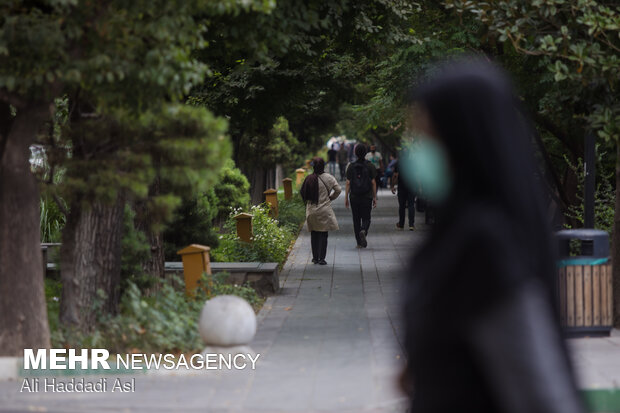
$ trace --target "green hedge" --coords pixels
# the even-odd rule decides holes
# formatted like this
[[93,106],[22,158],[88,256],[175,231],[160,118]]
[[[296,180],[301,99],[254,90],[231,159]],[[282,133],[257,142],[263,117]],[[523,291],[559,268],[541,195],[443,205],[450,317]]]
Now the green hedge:
[[279,200],[279,215],[277,220],[270,216],[270,209],[267,203],[252,207],[249,213],[253,215],[253,238],[251,243],[242,242],[236,235],[236,223],[234,216],[241,212],[241,208],[232,211],[224,226],[225,233],[220,235],[219,246],[211,251],[211,255],[214,261],[227,262],[276,262],[282,264],[286,258],[292,243],[296,238],[305,219],[305,205],[299,196],[297,194],[289,201]]

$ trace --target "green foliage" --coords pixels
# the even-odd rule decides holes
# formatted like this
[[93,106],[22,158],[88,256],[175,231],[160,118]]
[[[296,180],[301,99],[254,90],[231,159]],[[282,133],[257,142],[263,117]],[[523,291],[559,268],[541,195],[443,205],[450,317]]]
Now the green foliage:
[[[158,292],[152,296],[145,296],[136,284],[129,282],[122,298],[120,314],[116,316],[100,315],[94,333],[84,334],[59,326],[55,323],[50,322],[53,347],[91,348],[105,348],[112,352],[123,353],[139,351],[159,353],[168,352],[185,352],[200,351],[204,346],[198,331],[198,322],[204,301],[218,295],[227,294],[240,296],[249,302],[257,312],[263,301],[251,287],[226,284],[226,274],[219,274],[211,277],[205,276],[201,282],[203,286],[209,285],[209,290],[199,287],[193,297],[188,297],[185,292],[182,281],[177,278],[163,282]],[[57,301],[49,299],[60,293],[57,284],[45,288],[49,293],[48,302],[51,320],[58,315]]]
[[157,102],[164,96],[179,97],[202,79],[209,70],[204,64],[192,58],[192,51],[205,46],[204,34],[207,28],[205,17],[248,10],[268,11],[272,6],[270,1],[249,1],[223,0],[215,2],[173,0],[156,0],[145,2],[108,1],[98,7],[75,1],[46,1],[34,2],[19,0],[0,2],[0,88],[12,94],[29,97],[36,94],[42,97],[52,91],[80,87],[86,93],[95,92],[97,99],[108,105],[129,104],[135,108]]
[[250,186],[248,180],[239,169],[235,167],[235,162],[228,159],[220,171],[216,184],[213,188],[215,197],[217,201],[217,218],[224,219],[229,215],[231,209],[244,209],[248,207],[250,202],[249,191]]
[[47,197],[45,197],[40,199],[40,220],[41,242],[48,243],[56,243],[61,242],[62,229],[63,229],[66,222],[66,218],[64,214],[60,209],[55,201]]
[[142,263],[149,259],[151,252],[149,243],[144,232],[136,229],[134,225],[135,213],[129,204],[125,206],[123,221],[123,234],[121,244],[122,251],[121,256],[121,275],[122,279],[121,288],[123,292],[129,283],[135,284],[142,290],[152,285],[154,281],[152,277],[143,273]]
[[260,309],[264,301],[253,288],[247,285],[243,285],[231,284],[228,279],[230,274],[223,272],[210,276],[205,274],[199,282],[198,290],[201,290],[200,294],[204,295],[205,299],[208,299],[220,295],[235,295],[240,297],[247,301],[257,313]]
[[268,167],[277,164],[282,164],[288,168],[296,166],[299,158],[297,155],[300,153],[300,146],[298,141],[293,135],[289,128],[289,122],[283,117],[279,117],[266,135],[257,134],[248,138],[245,142],[247,154],[254,158],[253,163],[261,166]]
[[[595,220],[594,224],[595,228],[607,231],[611,236],[614,224],[615,198],[615,191],[612,185],[614,178],[613,174],[605,175],[598,174],[595,195]],[[585,171],[582,158],[575,164],[571,163],[569,159],[565,159],[568,166],[573,170],[577,177],[579,182],[578,187],[578,194],[579,204],[570,207],[567,215],[571,218],[573,218],[582,225],[584,224],[584,201],[583,194],[585,179]],[[599,153],[597,163],[600,163],[601,159],[605,156],[605,153]]]
[[44,280],[45,294],[47,306],[47,312],[50,332],[58,331],[59,327],[60,300],[62,289],[62,285],[60,281],[46,277]]
[[294,190],[293,196],[291,200],[279,199],[278,208],[279,212],[278,219],[280,226],[288,229],[292,233],[297,234],[299,231],[301,226],[304,222],[306,217],[306,207],[298,192]]
[[407,27],[412,40],[402,45],[386,45],[385,53],[373,61],[373,67],[368,73],[366,82],[357,85],[358,97],[357,101],[348,103],[340,107],[340,119],[337,126],[338,134],[369,142],[380,140],[389,146],[397,147],[401,139],[404,129],[407,107],[405,99],[407,93],[427,72],[439,59],[451,54],[461,53],[466,50],[476,50],[480,48],[479,32],[482,25],[473,21],[459,22],[456,17],[448,15],[440,4],[433,2],[418,2],[419,8],[407,18]]
[[225,234],[220,236],[220,246],[212,252],[212,256],[215,261],[230,262],[272,262],[283,263],[286,257],[291,244],[298,231],[292,232],[290,226],[281,226],[278,221],[270,216],[270,209],[267,203],[252,207],[250,212],[253,216],[253,235],[252,242],[248,243],[241,241],[236,235],[236,222],[233,217],[241,211],[233,210],[229,218],[224,225]]
[[199,59],[213,69],[211,77],[202,85],[193,90],[190,100],[193,104],[204,105],[218,114],[229,117],[231,136],[235,145],[235,157],[246,170],[268,158],[273,147],[274,129],[283,141],[287,140],[278,130],[282,119],[286,118],[290,130],[300,143],[298,149],[291,147],[295,155],[305,154],[320,146],[325,135],[332,132],[339,116],[339,107],[344,102],[356,102],[364,97],[358,93],[358,86],[365,83],[368,75],[374,72],[374,65],[394,47],[401,47],[412,42],[416,36],[409,31],[407,19],[416,12],[416,5],[404,0],[324,1],[296,1],[279,2],[270,13],[242,13],[232,18],[228,16],[213,20],[213,30],[206,34],[210,46],[198,53]]
[[227,160],[218,175],[214,186],[200,195],[183,201],[182,205],[175,211],[175,218],[167,227],[164,235],[166,260],[175,261],[179,259],[176,251],[192,243],[207,245],[214,249],[218,246],[219,240],[216,232],[219,228],[219,221],[228,215],[232,209],[247,208],[249,204],[249,184],[247,179],[235,165],[232,160]]
[[620,83],[620,6],[614,0],[579,0],[575,1],[541,0],[524,3],[516,0],[507,0],[492,2],[446,0],[446,6],[457,10],[461,15],[466,12],[472,13],[489,28],[490,33],[501,42],[509,43],[517,53],[541,58],[546,56],[544,62],[554,81],[562,84],[563,93],[581,102],[571,114],[586,121],[590,127],[594,127],[601,138],[617,141],[620,135],[620,101],[617,89]]
[[175,211],[176,219],[169,225],[164,233],[165,249],[165,256],[167,261],[178,261],[179,257],[176,252],[181,249],[191,244],[198,244],[205,245],[215,248],[218,244],[218,236],[214,230],[213,221],[216,217],[218,212],[219,203],[212,189],[192,199],[184,201],[180,207]]

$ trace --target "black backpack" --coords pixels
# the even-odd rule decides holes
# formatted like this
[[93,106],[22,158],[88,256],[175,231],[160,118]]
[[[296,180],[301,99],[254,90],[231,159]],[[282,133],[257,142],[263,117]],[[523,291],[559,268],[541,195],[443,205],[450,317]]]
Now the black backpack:
[[350,182],[350,190],[351,194],[360,196],[366,194],[372,190],[372,182],[368,168],[366,162],[355,162],[350,165],[350,168],[352,168],[353,174],[352,178]]

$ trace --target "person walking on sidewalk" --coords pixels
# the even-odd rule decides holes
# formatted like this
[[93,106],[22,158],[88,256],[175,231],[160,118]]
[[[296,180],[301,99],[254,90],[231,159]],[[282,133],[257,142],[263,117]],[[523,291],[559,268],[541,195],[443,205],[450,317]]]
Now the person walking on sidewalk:
[[329,174],[324,172],[325,164],[324,160],[319,157],[313,158],[313,174],[308,175],[304,181],[300,190],[300,194],[306,205],[306,219],[308,230],[311,232],[312,260],[313,264],[327,265],[326,259],[328,236],[328,231],[338,230],[339,228],[335,214],[331,206],[331,201],[335,200],[341,193],[341,188],[336,178]]
[[336,173],[337,157],[338,152],[336,148],[336,144],[332,144],[331,149],[327,151],[328,161],[329,173],[334,177]]
[[405,347],[408,353],[408,368],[404,383],[411,398],[410,412],[559,413],[583,413],[584,409],[572,371],[568,350],[560,326],[557,279],[551,228],[531,142],[531,132],[510,82],[500,69],[486,60],[463,60],[452,61],[434,71],[438,74],[413,96],[411,114],[420,144],[408,162],[401,156],[400,171],[418,182],[440,217],[422,246],[417,246],[405,288]]
[[408,211],[409,230],[411,231],[415,230],[415,194],[409,185],[407,185],[405,177],[399,173],[399,159],[392,165],[393,173],[391,181],[391,190],[393,194],[397,193],[399,208],[398,215],[399,213],[399,220],[395,227],[399,230],[403,230],[405,222],[405,212]]
[[346,178],[346,168],[348,163],[349,157],[347,145],[343,142],[341,145],[339,150],[337,154],[337,158],[339,166],[340,178],[343,182]]
[[366,248],[368,231],[370,226],[372,208],[377,206],[377,187],[376,180],[377,172],[373,164],[365,160],[365,156],[367,152],[365,145],[361,144],[357,144],[354,150],[357,160],[349,165],[346,174],[345,201],[345,208],[351,208],[354,227],[354,231],[358,248]]
[[376,170],[376,178],[377,186],[381,188],[381,179],[383,175],[384,170],[383,166],[384,166],[382,154],[377,151],[376,145],[370,145],[370,149],[365,156],[366,160],[372,163]]

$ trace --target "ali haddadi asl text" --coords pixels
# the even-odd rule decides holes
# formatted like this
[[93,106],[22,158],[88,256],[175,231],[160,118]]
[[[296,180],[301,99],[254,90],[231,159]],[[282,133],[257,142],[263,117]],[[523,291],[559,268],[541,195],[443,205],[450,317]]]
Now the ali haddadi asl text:
[[129,378],[125,379],[117,378],[108,380],[108,378],[91,379],[81,378],[45,378],[33,377],[24,379],[21,387],[20,392],[35,392],[68,393],[94,393],[117,392],[135,392],[135,378]]

